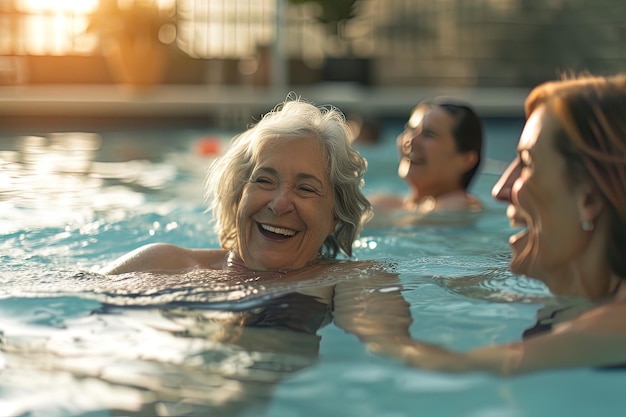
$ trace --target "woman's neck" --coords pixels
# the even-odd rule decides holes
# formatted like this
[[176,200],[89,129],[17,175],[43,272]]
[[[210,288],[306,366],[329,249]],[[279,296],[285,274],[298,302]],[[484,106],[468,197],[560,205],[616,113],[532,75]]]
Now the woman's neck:
[[[252,271],[254,270],[248,267],[243,259],[236,250],[231,250],[228,255],[227,262],[227,267],[232,269],[236,271]],[[286,274],[301,271],[306,268],[314,266],[320,263],[322,257],[318,256],[307,263],[303,266],[299,268],[283,268],[263,270],[258,272],[270,272],[282,274]]]
[[469,196],[464,189],[456,189],[447,193],[434,195],[416,194],[415,193],[406,198],[403,204],[404,210],[422,212],[426,213],[432,211],[439,210],[456,211],[471,210],[479,207],[479,203]]

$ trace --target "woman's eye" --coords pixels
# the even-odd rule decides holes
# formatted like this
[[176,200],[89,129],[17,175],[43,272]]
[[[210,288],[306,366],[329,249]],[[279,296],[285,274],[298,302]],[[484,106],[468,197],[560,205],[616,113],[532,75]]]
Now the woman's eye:
[[317,193],[317,189],[311,186],[307,185],[303,185],[299,187],[301,191],[313,193]]
[[251,182],[255,183],[266,184],[271,184],[272,182],[269,178],[265,177],[253,177],[251,181]]

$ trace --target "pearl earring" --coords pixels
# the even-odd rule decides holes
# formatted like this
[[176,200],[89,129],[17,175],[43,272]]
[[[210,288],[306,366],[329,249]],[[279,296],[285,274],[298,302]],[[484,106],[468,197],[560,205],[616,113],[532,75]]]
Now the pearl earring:
[[594,224],[592,221],[584,220],[581,223],[582,230],[585,231],[593,231],[594,229]]

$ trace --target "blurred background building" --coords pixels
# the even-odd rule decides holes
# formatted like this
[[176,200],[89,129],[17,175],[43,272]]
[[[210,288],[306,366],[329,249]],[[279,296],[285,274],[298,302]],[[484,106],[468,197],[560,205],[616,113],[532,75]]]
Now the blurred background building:
[[282,100],[292,90],[318,103],[327,102],[341,106],[343,110],[406,115],[414,103],[433,94],[454,94],[470,99],[486,112],[519,114],[525,93],[537,83],[557,77],[560,72],[605,74],[626,70],[626,3],[622,0],[0,0],[0,115],[5,122],[15,116],[77,114],[112,114],[211,117],[225,124]]

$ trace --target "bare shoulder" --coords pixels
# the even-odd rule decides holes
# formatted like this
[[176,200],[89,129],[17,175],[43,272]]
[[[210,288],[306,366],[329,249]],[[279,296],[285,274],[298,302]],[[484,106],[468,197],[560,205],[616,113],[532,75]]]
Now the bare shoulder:
[[574,331],[591,331],[600,333],[621,334],[626,335],[626,323],[623,319],[626,314],[626,302],[613,302],[597,307],[582,314],[576,318],[557,326],[555,330],[559,332]]
[[450,194],[438,197],[434,209],[436,211],[448,211],[463,212],[467,211],[472,212],[482,211],[482,205],[478,199],[471,195],[463,193],[452,193]]
[[119,274],[133,272],[172,272],[190,269],[196,267],[210,268],[220,262],[225,256],[225,251],[213,249],[189,249],[166,243],[156,243],[147,245],[141,247],[124,255],[105,267],[99,272],[105,274]]

